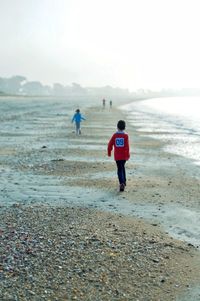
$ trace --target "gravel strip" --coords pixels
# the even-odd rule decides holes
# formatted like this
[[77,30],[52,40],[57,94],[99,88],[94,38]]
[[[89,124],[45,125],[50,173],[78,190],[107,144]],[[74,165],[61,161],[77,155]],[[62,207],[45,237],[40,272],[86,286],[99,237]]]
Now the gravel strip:
[[38,205],[26,206],[16,204],[9,208],[1,208],[0,217],[0,245],[1,251],[0,274],[0,300],[6,301],[17,300],[102,300],[153,300],[176,300],[175,295],[188,289],[191,280],[197,271],[196,263],[197,251],[191,246],[173,239],[162,233],[153,225],[146,225],[140,220],[134,220],[123,216],[82,208],[51,207]]

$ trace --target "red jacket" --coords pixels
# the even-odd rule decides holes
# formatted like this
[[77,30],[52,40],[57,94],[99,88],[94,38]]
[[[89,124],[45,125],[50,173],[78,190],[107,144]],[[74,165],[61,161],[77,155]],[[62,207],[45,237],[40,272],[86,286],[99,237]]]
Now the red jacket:
[[117,131],[119,132],[114,133],[109,142],[107,152],[108,150],[108,156],[111,156],[111,153],[114,145],[114,157],[115,161],[122,160],[127,160],[130,158],[129,147],[129,139],[128,134],[122,131]]

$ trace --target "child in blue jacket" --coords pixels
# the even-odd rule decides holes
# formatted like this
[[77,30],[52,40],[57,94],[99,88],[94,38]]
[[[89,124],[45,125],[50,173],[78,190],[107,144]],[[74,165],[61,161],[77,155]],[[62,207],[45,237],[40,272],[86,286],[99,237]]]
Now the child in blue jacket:
[[74,115],[72,119],[72,124],[75,120],[76,128],[76,134],[79,135],[81,134],[81,131],[80,124],[82,120],[86,120],[81,114],[79,109],[77,109],[75,114]]

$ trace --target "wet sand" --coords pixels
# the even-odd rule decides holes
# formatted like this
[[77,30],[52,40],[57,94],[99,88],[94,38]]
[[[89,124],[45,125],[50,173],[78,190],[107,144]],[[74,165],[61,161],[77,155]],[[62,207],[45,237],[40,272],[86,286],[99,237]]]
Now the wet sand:
[[[82,124],[82,136],[76,136],[74,130],[66,118],[58,115],[53,116],[54,121],[58,120],[60,125],[47,133],[48,139],[45,140],[45,132],[35,133],[34,140],[20,148],[9,143],[0,149],[1,166],[1,195],[2,199],[0,224],[2,256],[0,269],[1,277],[1,300],[184,300],[199,300],[199,252],[197,247],[199,242],[198,231],[188,227],[199,211],[199,181],[197,168],[192,169],[189,161],[162,151],[163,144],[159,141],[147,138],[137,132],[137,128],[126,124],[131,142],[131,159],[127,164],[127,185],[125,193],[119,193],[115,162],[106,156],[106,148],[108,140],[114,131],[118,120],[126,117],[116,108],[103,110],[100,106],[84,109],[87,121]],[[181,221],[184,214],[190,217]]]

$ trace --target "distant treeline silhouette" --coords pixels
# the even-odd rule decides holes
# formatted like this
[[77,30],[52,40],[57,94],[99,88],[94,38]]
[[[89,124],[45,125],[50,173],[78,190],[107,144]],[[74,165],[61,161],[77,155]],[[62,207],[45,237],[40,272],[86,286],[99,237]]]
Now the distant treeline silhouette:
[[138,89],[132,92],[127,89],[123,89],[118,87],[112,87],[108,85],[101,87],[83,87],[77,83],[73,83],[70,85],[63,85],[59,83],[54,83],[52,86],[48,85],[44,85],[39,81],[28,81],[26,77],[20,75],[16,75],[9,78],[0,77],[0,95],[13,95],[36,96],[92,96],[111,98],[117,97],[129,99],[134,97],[135,99],[140,98],[166,97],[169,96],[191,96],[200,95],[200,89],[189,88],[179,89],[180,90],[172,89],[162,89],[159,91],[153,91],[149,89]]
[[81,86],[81,85],[77,83],[73,83],[65,86],[59,83],[54,83],[52,86],[48,85],[44,85],[38,81],[28,81],[26,77],[20,75],[16,75],[9,78],[0,77],[0,94],[23,95],[27,95],[54,96],[83,95],[106,95],[107,97],[111,97],[115,95],[122,96],[130,96],[131,94],[128,89],[114,88],[110,86],[98,87],[89,87],[85,88]]

